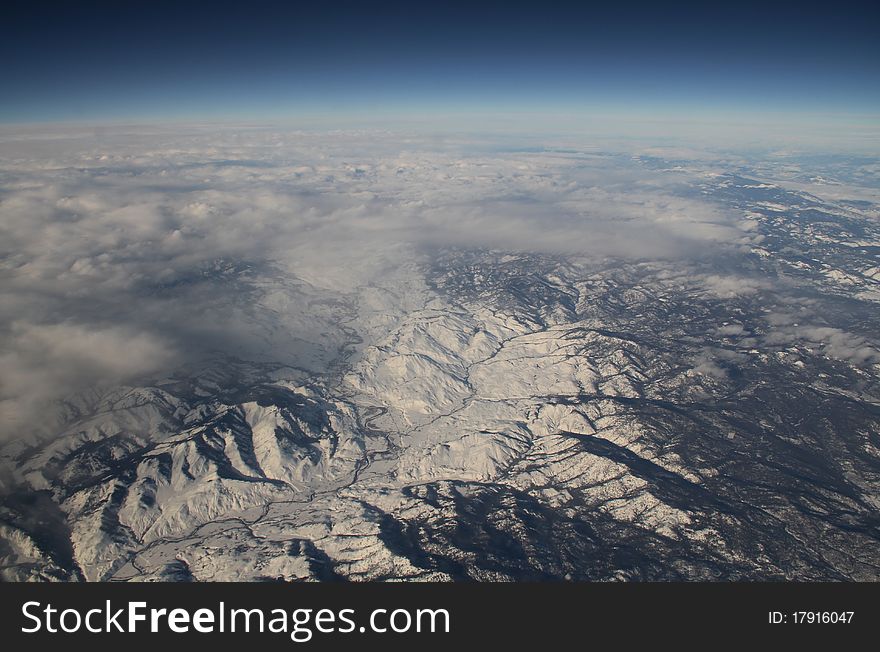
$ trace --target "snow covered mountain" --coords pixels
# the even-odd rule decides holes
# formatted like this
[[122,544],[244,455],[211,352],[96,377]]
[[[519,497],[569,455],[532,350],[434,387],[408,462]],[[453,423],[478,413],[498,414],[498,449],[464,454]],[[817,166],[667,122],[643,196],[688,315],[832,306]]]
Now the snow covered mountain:
[[[248,337],[216,347],[208,360],[191,361],[140,382],[93,383],[59,400],[63,410],[51,429],[2,444],[0,563],[6,580],[466,580],[880,579],[880,310],[880,211],[873,201],[816,195],[804,190],[796,173],[719,162],[707,171],[689,160],[642,154],[626,164],[662,175],[688,175],[669,202],[700,202],[734,216],[733,222],[689,221],[684,230],[724,231],[725,246],[686,256],[622,255],[607,237],[607,224],[566,220],[547,237],[573,240],[573,251],[540,242],[533,248],[482,239],[384,248],[356,262],[359,282],[342,282],[295,261],[215,263],[153,288],[151,296],[193,297],[185,288],[211,288],[204,301],[172,304],[189,319],[231,321]],[[346,165],[347,197],[371,187],[366,207],[384,193],[405,210],[441,211],[426,176],[483,187],[494,184],[490,164],[468,160],[456,165]],[[573,174],[534,169],[515,187],[564,197],[554,205],[599,205]],[[522,171],[549,155],[575,166],[578,154],[517,154]],[[214,210],[187,197],[188,218]],[[828,172],[863,189],[846,166]],[[620,229],[637,233],[639,222],[626,211]],[[238,163],[245,175],[272,175],[274,171]],[[382,273],[363,273],[363,260],[381,260]],[[328,179],[340,169],[292,172]],[[584,244],[593,228],[600,252]],[[249,297],[238,308],[221,297]]]

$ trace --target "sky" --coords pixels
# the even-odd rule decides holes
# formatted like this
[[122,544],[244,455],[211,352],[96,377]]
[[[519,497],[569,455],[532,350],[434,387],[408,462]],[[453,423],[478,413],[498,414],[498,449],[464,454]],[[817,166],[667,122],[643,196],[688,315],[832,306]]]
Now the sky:
[[877,116],[880,103],[880,43],[876,31],[878,13],[871,3],[837,2],[818,12],[803,3],[737,3],[381,2],[285,3],[267,1],[192,3],[158,1],[147,3],[103,2],[7,2],[0,34],[0,122],[282,119],[310,116],[349,117],[363,115],[411,116],[461,112],[597,111],[674,114],[762,113]]

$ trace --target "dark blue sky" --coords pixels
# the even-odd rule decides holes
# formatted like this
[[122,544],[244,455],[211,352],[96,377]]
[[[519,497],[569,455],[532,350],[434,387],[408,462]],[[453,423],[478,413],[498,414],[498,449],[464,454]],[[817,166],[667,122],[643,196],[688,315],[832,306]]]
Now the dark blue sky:
[[267,118],[325,113],[342,114],[383,111],[411,113],[452,110],[542,110],[787,111],[880,114],[880,46],[878,13],[871,3],[834,2],[815,10],[805,3],[560,3],[556,2],[440,3],[323,2],[310,4],[251,1],[237,3],[117,2],[7,3],[0,28],[0,121]]

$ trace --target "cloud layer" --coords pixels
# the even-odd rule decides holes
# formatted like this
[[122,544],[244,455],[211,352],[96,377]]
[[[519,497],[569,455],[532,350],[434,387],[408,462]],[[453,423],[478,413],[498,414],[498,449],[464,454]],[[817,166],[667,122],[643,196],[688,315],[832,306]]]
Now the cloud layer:
[[[709,255],[717,248],[737,250],[755,240],[747,224],[687,192],[696,180],[687,173],[649,170],[626,155],[522,150],[498,143],[365,132],[306,133],[245,129],[171,131],[156,129],[115,133],[63,131],[40,137],[6,132],[0,171],[0,366],[0,431],[14,432],[32,422],[48,401],[96,384],[133,382],[220,350],[254,358],[269,350],[284,362],[314,368],[327,358],[318,349],[332,349],[333,316],[312,308],[315,299],[347,296],[421,253],[436,247],[459,246],[636,259],[675,259]],[[741,291],[719,278],[714,289],[722,295]]]

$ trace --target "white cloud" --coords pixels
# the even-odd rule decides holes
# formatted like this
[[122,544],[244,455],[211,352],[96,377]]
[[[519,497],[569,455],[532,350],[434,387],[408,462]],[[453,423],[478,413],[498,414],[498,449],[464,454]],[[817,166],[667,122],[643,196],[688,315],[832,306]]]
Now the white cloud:
[[791,324],[778,326],[763,337],[763,342],[768,345],[777,345],[806,344],[818,347],[824,355],[856,364],[863,364],[880,363],[880,351],[872,344],[862,337],[837,328],[821,326]]
[[770,287],[770,283],[762,279],[750,278],[732,275],[728,275],[710,274],[702,277],[701,281],[707,293],[721,299],[729,299],[756,294],[760,290]]
[[[678,191],[688,182],[681,172],[649,171],[626,156],[588,156],[535,152],[501,152],[462,141],[356,133],[313,134],[262,130],[168,131],[160,129],[112,135],[60,132],[55,138],[7,136],[0,168],[0,321],[4,416],[34,413],[37,404],[92,383],[151,374],[217,349],[253,356],[268,352],[313,367],[330,357],[336,316],[320,311],[313,299],[322,292],[339,297],[373,281],[428,246],[462,246],[639,259],[708,256],[714,247],[738,247],[746,233],[739,219]],[[706,285],[721,296],[752,291],[744,282],[709,278]]]
[[50,424],[43,418],[51,414],[44,414],[47,402],[73,391],[87,389],[97,384],[119,384],[129,382],[166,368],[174,357],[175,351],[165,342],[153,334],[134,331],[117,325],[97,330],[83,325],[61,323],[45,325],[17,321],[10,324],[6,347],[0,355],[0,367],[4,371],[0,380],[0,413],[5,431],[31,428]]

